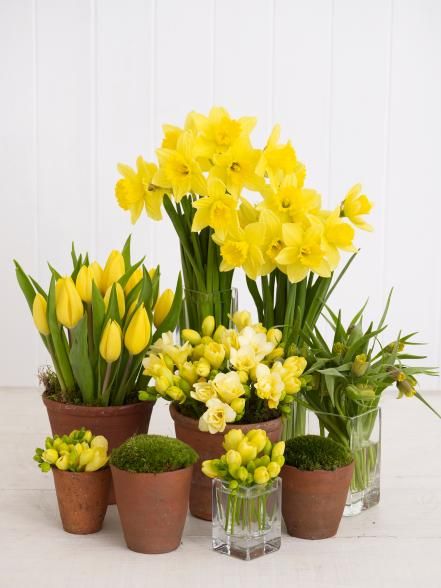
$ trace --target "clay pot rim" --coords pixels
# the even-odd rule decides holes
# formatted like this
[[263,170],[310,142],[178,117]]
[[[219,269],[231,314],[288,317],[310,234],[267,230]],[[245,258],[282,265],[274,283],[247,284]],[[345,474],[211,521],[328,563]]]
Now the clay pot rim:
[[93,406],[60,402],[49,398],[44,391],[42,397],[43,402],[47,408],[49,408],[55,412],[74,412],[79,415],[85,416],[95,412],[101,416],[113,416],[116,414],[120,415],[121,413],[128,414],[135,412],[143,405],[154,404],[156,401],[137,401],[139,402],[123,405],[101,406]]
[[51,471],[54,472],[62,474],[70,474],[72,477],[82,475],[80,476],[85,476],[90,477],[95,474],[102,474],[108,472],[110,472],[110,466],[108,465],[105,467],[95,471],[89,472],[84,471],[82,472],[75,472],[67,470],[61,470],[55,466],[53,464],[51,467]]
[[[262,421],[258,423],[228,423],[224,432],[220,433],[214,433],[217,434],[224,435],[226,431],[233,429],[246,427],[257,428],[261,425],[265,424],[267,433],[277,428],[278,425],[282,417],[278,417],[267,421]],[[182,426],[188,429],[200,431],[198,427],[198,420],[182,415],[176,408],[172,401],[169,406],[170,415],[174,421],[179,421]]]
[[354,467],[354,460],[345,466],[342,466],[333,470],[325,470],[321,469],[311,470],[302,470],[294,466],[285,463],[281,470],[281,474],[285,468],[301,474],[307,477],[312,477],[316,474],[327,475],[334,475],[339,472],[351,469]]
[[184,468],[180,468],[175,470],[163,472],[154,473],[140,472],[134,472],[122,469],[117,467],[110,463],[110,468],[112,472],[114,471],[121,472],[124,474],[138,477],[139,476],[143,477],[146,481],[149,479],[153,479],[159,476],[165,477],[168,476],[175,475],[180,472],[185,472],[193,468],[195,464],[191,464],[191,465]]

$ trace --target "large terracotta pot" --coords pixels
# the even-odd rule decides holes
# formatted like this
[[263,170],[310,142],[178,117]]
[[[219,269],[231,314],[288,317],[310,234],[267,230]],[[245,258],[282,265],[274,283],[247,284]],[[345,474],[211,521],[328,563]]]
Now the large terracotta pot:
[[[69,434],[72,430],[84,427],[91,430],[94,435],[102,435],[106,437],[109,443],[109,452],[120,445],[130,437],[137,434],[146,433],[148,429],[154,402],[139,402],[120,406],[98,407],[70,404],[53,401],[43,394],[42,398],[47,410],[52,433],[60,435]],[[109,496],[109,504],[116,503],[112,486]]]
[[282,431],[282,422],[281,418],[254,424],[242,424],[238,423],[227,425],[223,433],[212,434],[200,431],[198,427],[198,421],[180,414],[173,404],[170,404],[170,412],[174,421],[176,437],[189,445],[199,454],[200,458],[194,467],[190,496],[190,511],[193,516],[206,520],[212,520],[212,480],[202,474],[201,464],[204,460],[217,458],[225,452],[222,445],[224,435],[230,430],[239,428],[245,433],[253,429],[259,428],[264,429],[272,442],[276,442],[281,439]]
[[62,471],[54,467],[52,468],[61,521],[65,531],[74,534],[91,534],[100,530],[106,513],[111,481],[111,474],[109,466],[96,472],[76,472]]
[[165,553],[175,550],[180,544],[188,510],[188,504],[193,466],[174,471],[157,474],[128,472],[111,465],[118,511],[126,543],[129,549],[137,552],[150,554]]
[[302,471],[292,466],[285,465],[280,474],[283,480],[282,503],[282,512],[288,532],[291,536],[306,539],[322,539],[334,536],[337,532],[342,516],[355,464],[352,463],[341,468],[331,471],[318,470],[314,471]]

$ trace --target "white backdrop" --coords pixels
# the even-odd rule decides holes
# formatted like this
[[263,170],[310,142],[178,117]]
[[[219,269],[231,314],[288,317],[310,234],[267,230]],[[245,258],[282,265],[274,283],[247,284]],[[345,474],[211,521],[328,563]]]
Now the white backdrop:
[[[390,323],[397,328],[420,331],[422,340],[429,342],[429,363],[440,364],[440,316],[441,100],[441,1],[431,0],[0,0],[0,153],[1,225],[0,386],[33,386],[37,367],[45,359],[28,311],[16,284],[11,258],[17,258],[30,273],[46,285],[49,275],[45,260],[67,270],[71,240],[103,263],[108,249],[119,246],[132,230],[135,253],[148,256],[149,266],[160,262],[166,285],[174,284],[179,266],[177,245],[172,228],[143,218],[134,228],[113,197],[117,161],[133,163],[139,153],[150,159],[161,138],[161,122],[180,124],[188,110],[208,111],[213,104],[226,106],[234,116],[257,115],[260,122],[252,138],[261,144],[275,122],[281,122],[284,137],[291,137],[300,159],[307,164],[309,184],[320,190],[326,203],[335,205],[353,183],[361,181],[375,205],[375,233],[358,239],[363,251],[333,300],[335,306],[343,305],[349,315],[369,295],[372,317],[379,313],[391,285],[396,288]],[[437,388],[438,380],[423,381],[425,388]],[[248,305],[248,297],[243,293],[241,306]]]

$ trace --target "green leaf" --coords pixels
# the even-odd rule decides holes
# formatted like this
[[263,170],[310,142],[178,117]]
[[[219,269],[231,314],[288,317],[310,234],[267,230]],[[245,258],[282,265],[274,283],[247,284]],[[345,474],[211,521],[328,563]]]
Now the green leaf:
[[246,281],[249,292],[252,297],[258,313],[258,317],[260,322],[264,322],[264,311],[263,302],[261,297],[255,280],[253,280],[246,275]]
[[87,404],[93,404],[94,400],[94,375],[89,356],[87,318],[87,313],[83,317],[79,322],[74,329],[71,330],[72,338],[72,344],[69,355],[70,360],[73,372],[83,397],[83,401]]
[[134,265],[130,267],[118,281],[122,287],[124,289],[133,273],[141,266],[145,258],[144,256],[143,258]]
[[122,255],[124,259],[126,269],[131,267],[131,235],[129,235],[125,242],[125,243],[122,250]]
[[93,332],[94,346],[95,350],[98,350],[100,344],[102,331],[104,326],[105,309],[105,305],[104,300],[94,280],[92,282],[92,303],[93,325]]
[[386,319],[390,305],[391,300],[393,292],[393,288],[391,288],[387,300],[386,305],[377,328],[380,329],[383,325]]
[[76,254],[74,242],[72,242],[71,252],[71,256],[74,269],[77,264],[77,256]]
[[48,266],[52,274],[57,280],[61,278],[62,277],[54,267],[49,263],[48,262]]
[[36,293],[34,287],[29,278],[16,260],[14,260],[15,267],[16,271],[16,277],[19,285],[25,297],[32,314],[33,308],[33,303]]
[[47,294],[45,291],[32,276],[29,276],[30,279],[37,292],[41,294],[46,301],[47,299]]
[[157,301],[159,293],[160,279],[160,267],[159,265],[155,268],[155,272],[152,279],[151,278],[152,284],[152,307],[153,309]]
[[344,378],[345,376],[337,369],[333,367],[329,368],[327,368],[323,370],[316,370],[320,373],[326,376],[331,376],[335,377]]
[[440,418],[441,418],[441,414],[436,411],[424,398],[420,393],[416,392],[415,397],[417,398],[424,404],[436,415]]

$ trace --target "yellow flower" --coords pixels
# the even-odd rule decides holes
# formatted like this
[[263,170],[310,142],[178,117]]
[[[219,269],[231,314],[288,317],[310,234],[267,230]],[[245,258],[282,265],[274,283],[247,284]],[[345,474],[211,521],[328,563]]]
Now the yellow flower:
[[113,363],[120,357],[122,344],[122,334],[120,325],[116,321],[109,319],[102,334],[99,348],[100,354],[107,363]]
[[237,213],[240,226],[243,228],[249,224],[255,222],[259,221],[259,212],[254,204],[252,204],[245,198],[242,195],[240,198],[240,205]]
[[193,329],[190,329],[186,328],[188,329],[183,329],[181,332],[181,336],[184,341],[188,341],[191,345],[195,346],[199,344],[201,341],[201,336],[198,332]]
[[92,449],[92,457],[88,462],[85,467],[85,472],[91,472],[96,471],[100,469],[106,465],[109,459],[107,452],[103,447],[95,447]]
[[69,275],[59,279],[56,283],[56,314],[58,322],[64,326],[70,329],[74,328],[83,316],[84,312],[83,303],[72,279]]
[[343,215],[349,219],[356,226],[367,231],[372,231],[373,227],[364,221],[362,217],[364,215],[369,214],[373,206],[372,202],[368,199],[366,195],[361,194],[362,188],[361,184],[356,184],[350,189],[345,198],[342,205]]
[[83,265],[78,272],[75,284],[79,294],[82,300],[87,303],[90,303],[92,299],[92,282],[94,277],[94,273],[91,267]]
[[125,287],[124,290],[125,295],[128,295],[133,288],[143,279],[143,269],[142,267],[138,267],[132,274],[127,282]]
[[224,431],[227,423],[235,421],[236,415],[235,411],[227,404],[216,398],[213,398],[208,400],[206,404],[208,410],[199,418],[199,430],[206,432],[207,431],[213,434]]
[[301,163],[297,161],[296,154],[289,140],[285,145],[279,144],[280,132],[280,125],[275,125],[261,156],[260,160],[256,169],[256,173],[262,176],[267,175],[273,188],[276,189],[285,175],[296,173],[298,185],[302,187],[306,172],[305,167]]
[[153,184],[165,189],[172,189],[176,201],[180,202],[183,196],[191,192],[202,195],[207,195],[207,190],[206,181],[203,175],[200,167],[194,157],[194,136],[188,131],[182,133],[178,139],[176,149],[161,148],[156,151],[160,166],[153,179]]
[[270,462],[267,467],[267,470],[271,478],[276,478],[279,474],[281,470],[281,466],[276,462]]
[[103,287],[103,270],[99,263],[95,261],[89,265],[89,267],[92,272],[93,276],[93,280],[94,280],[96,285],[102,294],[106,293]]
[[180,365],[179,370],[179,376],[192,385],[197,381],[198,375],[196,370],[196,366],[191,362],[186,361]]
[[326,256],[332,271],[336,268],[340,260],[340,255],[338,249],[351,252],[355,252],[357,249],[353,244],[353,240],[355,232],[352,226],[345,222],[340,217],[340,207],[338,207],[326,217],[324,221],[324,247],[326,251]]
[[174,293],[172,289],[167,289],[162,292],[155,305],[153,322],[157,329],[163,322],[167,316],[170,311],[174,298]]
[[220,344],[213,341],[210,343],[205,345],[204,352],[204,356],[209,362],[214,369],[219,369],[223,362],[225,358],[225,353],[226,355],[225,348]]
[[126,347],[131,355],[136,355],[142,352],[147,346],[150,340],[151,330],[150,322],[145,307],[144,309],[144,304],[141,304],[132,317],[125,333],[124,342]]
[[213,459],[211,460],[204,460],[201,467],[203,474],[210,478],[215,478],[221,475],[221,471],[219,467],[221,463],[219,459]]
[[194,399],[205,404],[208,403],[206,402],[217,395],[211,381],[208,382],[200,382],[194,384],[194,389],[190,391],[190,396]]
[[212,238],[220,247],[222,259],[220,266],[220,271],[229,271],[237,267],[242,267],[248,276],[252,279],[256,279],[260,274],[264,259],[261,247],[263,245],[265,236],[265,226],[258,222],[249,224],[243,229],[238,225],[232,227],[227,235],[223,238],[219,235],[215,233]]
[[229,404],[236,398],[241,397],[244,393],[244,389],[237,372],[234,371],[226,373],[218,373],[212,381],[213,387],[219,398],[225,403]]
[[96,447],[100,447],[104,449],[107,453],[108,449],[108,441],[105,436],[101,435],[96,435],[92,440],[90,445],[92,448]]
[[242,463],[245,465],[250,461],[254,460],[257,455],[257,449],[255,445],[251,444],[246,436],[238,443],[236,450],[240,453],[242,459]]
[[242,465],[242,458],[239,452],[233,449],[229,449],[225,455],[225,460],[228,465],[228,466],[239,467]]
[[273,409],[277,408],[278,405],[285,387],[279,372],[270,370],[270,368],[263,364],[259,364],[256,369],[256,382],[255,387],[257,396],[267,401],[269,408]]
[[239,331],[240,331],[247,326],[249,326],[252,324],[252,320],[251,315],[248,311],[237,311],[232,315],[231,319]]
[[239,372],[243,372],[247,373],[254,369],[257,365],[257,361],[256,356],[254,350],[251,346],[242,346],[238,349],[232,348],[230,351],[230,362],[233,367]]
[[225,185],[219,180],[212,178],[208,180],[208,197],[201,198],[193,202],[193,207],[197,209],[193,220],[192,231],[198,232],[208,226],[216,230],[220,236],[224,236],[231,224],[237,222],[236,199],[231,195],[226,192]]
[[215,319],[213,315],[207,315],[202,322],[201,329],[202,335],[210,337],[213,333],[215,328]]
[[283,240],[286,245],[276,257],[276,262],[286,267],[286,272],[291,282],[300,282],[305,278],[310,270],[323,277],[330,277],[331,273],[329,265],[325,258],[325,253],[321,246],[321,232],[315,227],[311,227],[305,230],[298,224],[290,223],[285,223],[282,227],[282,232]]
[[292,174],[284,178],[278,190],[266,192],[264,198],[263,208],[267,208],[276,213],[282,222],[303,222],[307,214],[315,214],[320,210],[321,202],[321,197],[315,190],[303,188],[299,186],[297,176]]
[[[117,299],[118,307],[118,311],[121,320],[124,316],[125,312],[125,298],[123,289],[120,283],[116,282],[115,285]],[[113,286],[112,284],[107,290],[104,297],[105,309],[107,311],[110,300],[111,293]]]
[[254,352],[257,361],[261,361],[274,349],[275,345],[274,343],[267,340],[266,331],[262,332],[255,326],[253,327],[247,326],[239,334],[239,343],[241,347],[251,348]]
[[102,279],[102,288],[105,293],[111,285],[116,282],[124,275],[125,271],[125,264],[124,259],[121,253],[117,250],[113,250],[109,255],[104,268]]
[[268,439],[266,432],[262,429],[253,429],[248,432],[246,436],[249,442],[256,447],[258,454],[263,451],[266,445]]
[[239,444],[244,438],[244,434],[241,429],[232,429],[224,436],[223,447],[227,452],[231,449],[236,450]]
[[48,336],[50,333],[49,327],[47,319],[47,303],[44,297],[38,292],[35,296],[33,303],[33,308],[32,310],[34,323],[40,333],[45,336]]
[[283,367],[295,377],[299,377],[303,372],[307,366],[307,362],[305,358],[301,356],[289,356],[284,362]]
[[267,467],[263,466],[260,466],[255,469],[253,476],[254,474],[254,481],[258,484],[260,485],[265,484],[269,481],[270,477]]
[[240,397],[232,400],[230,404],[231,408],[236,412],[237,416],[236,420],[239,420],[243,415],[245,408],[246,401],[245,398]]
[[278,457],[280,457],[284,455],[285,447],[285,442],[283,441],[279,441],[273,445],[271,455],[271,460],[275,460]]
[[265,240],[262,248],[264,257],[264,263],[261,270],[262,275],[266,275],[273,271],[277,265],[276,258],[285,245],[282,238],[282,223],[279,216],[274,212],[272,210],[263,208],[260,213],[259,218],[259,222],[265,226]]

